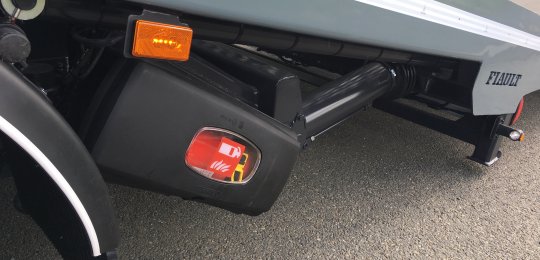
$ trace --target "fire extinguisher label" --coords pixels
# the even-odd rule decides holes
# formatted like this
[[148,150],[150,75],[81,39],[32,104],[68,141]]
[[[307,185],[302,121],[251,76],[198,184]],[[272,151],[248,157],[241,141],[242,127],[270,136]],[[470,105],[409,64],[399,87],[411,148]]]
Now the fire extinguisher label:
[[214,173],[213,178],[224,179],[228,177],[230,178],[232,175],[241,158],[241,157],[245,150],[245,146],[231,140],[223,136],[219,145],[218,151],[214,155],[208,168],[208,169]]
[[227,183],[243,184],[248,182],[255,172],[259,163],[260,157],[260,151],[251,143],[248,140],[241,136],[225,130],[207,127],[200,130],[195,136],[186,152],[185,159],[186,165],[193,171],[209,179],[220,182]]

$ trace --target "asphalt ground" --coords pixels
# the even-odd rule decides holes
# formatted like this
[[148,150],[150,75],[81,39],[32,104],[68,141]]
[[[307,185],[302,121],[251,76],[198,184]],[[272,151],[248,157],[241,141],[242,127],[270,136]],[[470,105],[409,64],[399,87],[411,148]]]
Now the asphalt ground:
[[[526,131],[526,140],[522,143],[515,143],[505,140],[502,146],[503,158],[492,167],[484,167],[465,158],[473,152],[473,146],[376,110],[361,113],[318,139],[300,158],[281,196],[270,211],[257,217],[238,215],[211,206],[126,187],[110,185],[111,195],[119,218],[122,242],[119,252],[123,259],[304,259],[308,258],[323,259],[333,258],[342,259],[427,259],[438,258],[461,259],[540,259],[540,126],[540,92],[527,97],[523,119],[516,125]],[[0,259],[41,259],[58,258],[58,255],[39,229],[28,217],[14,210],[12,203],[14,189],[11,177],[2,177],[0,181],[0,242]]]

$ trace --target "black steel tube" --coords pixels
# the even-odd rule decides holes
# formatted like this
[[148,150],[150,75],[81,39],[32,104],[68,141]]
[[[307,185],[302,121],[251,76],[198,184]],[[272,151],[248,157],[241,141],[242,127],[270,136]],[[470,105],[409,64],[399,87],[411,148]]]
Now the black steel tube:
[[305,99],[302,111],[305,121],[305,136],[309,138],[315,136],[345,119],[362,108],[371,103],[374,99],[378,98],[391,91],[394,87],[395,71],[389,67],[381,63],[370,63],[350,73],[323,86],[315,93]]
[[225,22],[198,17],[188,16],[184,16],[182,20],[190,25],[194,30],[194,37],[196,38],[233,43],[244,44],[278,50],[290,51],[342,57],[360,59],[407,63],[415,60],[411,53],[385,49],[376,47],[344,42],[336,40],[300,34],[261,27],[229,22]]
[[[376,61],[405,63],[413,65],[452,65],[454,61],[446,59],[416,54],[408,52],[377,47],[306,35],[232,22],[212,19],[204,17],[182,14],[180,20],[186,23],[193,29],[195,38],[216,41],[231,44],[235,43],[251,45],[276,50],[290,51]],[[121,29],[125,28],[128,15],[141,12],[135,6],[110,6],[100,9],[100,5],[66,1],[61,1],[48,4],[43,16],[70,20],[93,25],[99,24]],[[176,13],[171,10],[171,14]]]

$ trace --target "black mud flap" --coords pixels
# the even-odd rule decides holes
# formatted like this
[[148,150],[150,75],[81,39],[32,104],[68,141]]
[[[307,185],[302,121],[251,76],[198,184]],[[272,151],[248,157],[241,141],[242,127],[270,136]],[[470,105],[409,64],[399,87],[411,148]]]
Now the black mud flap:
[[[119,232],[107,188],[96,165],[80,139],[39,90],[10,65],[0,62],[0,129],[7,137],[8,156],[20,196],[30,214],[38,223],[53,242],[62,242],[62,245],[54,243],[64,257],[84,258],[94,256],[99,256],[103,253],[116,250],[119,242]],[[89,249],[82,252],[74,252],[76,247]],[[25,153],[19,153],[19,146]],[[81,243],[86,245],[81,247]]]
[[[86,133],[86,140],[96,161],[108,179],[112,181],[170,194],[178,195],[187,199],[197,199],[236,212],[256,215],[268,210],[272,205],[282,190],[297,158],[300,146],[295,133],[287,126],[257,110],[254,105],[244,101],[245,97],[233,97],[225,84],[237,84],[235,80],[216,68],[208,66],[204,70],[200,65],[202,61],[193,55],[188,63],[161,62],[124,61],[119,64],[116,71],[111,73],[99,91],[104,98],[95,101]],[[202,129],[207,127],[223,129],[242,136],[257,147],[261,156],[259,166],[249,182],[236,184],[218,182],[205,177],[191,170],[186,164],[186,153],[194,136]]]

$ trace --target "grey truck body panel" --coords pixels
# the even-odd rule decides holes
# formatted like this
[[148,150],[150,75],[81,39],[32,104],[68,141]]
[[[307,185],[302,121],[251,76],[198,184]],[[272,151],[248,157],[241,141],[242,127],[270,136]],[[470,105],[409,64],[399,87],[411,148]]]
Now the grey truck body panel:
[[[496,0],[468,1],[462,0],[422,1],[393,1],[389,0],[373,1],[351,0],[231,0],[227,1],[209,0],[130,0],[132,1],[198,15],[322,37],[407,51],[455,58],[480,62],[481,66],[472,94],[474,115],[485,115],[513,113],[522,97],[527,94],[540,89],[540,73],[535,72],[540,65],[540,16],[533,12],[506,0]],[[523,75],[516,86],[486,84],[492,72],[497,72]],[[472,19],[476,26],[483,28],[478,32],[466,28]],[[492,29],[507,28],[501,33],[492,33]],[[420,10],[406,9],[412,7],[418,8],[420,4]],[[453,18],[457,21],[446,21]],[[510,33],[505,32],[510,27]]]

